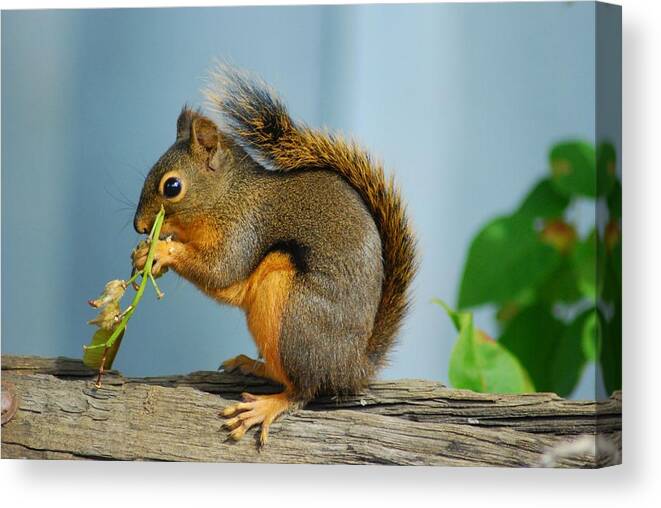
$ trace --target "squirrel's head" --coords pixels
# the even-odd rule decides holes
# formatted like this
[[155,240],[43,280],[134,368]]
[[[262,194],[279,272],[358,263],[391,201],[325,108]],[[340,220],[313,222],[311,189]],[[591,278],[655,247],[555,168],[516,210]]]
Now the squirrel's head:
[[214,122],[204,115],[185,106],[177,121],[177,135],[175,143],[165,152],[151,169],[145,180],[134,219],[134,228],[139,233],[148,233],[161,206],[165,208],[165,221],[162,231],[162,235],[172,234],[178,236],[185,227],[201,216],[207,208],[211,208],[221,195],[229,190],[234,157],[231,148],[231,142],[218,128]]

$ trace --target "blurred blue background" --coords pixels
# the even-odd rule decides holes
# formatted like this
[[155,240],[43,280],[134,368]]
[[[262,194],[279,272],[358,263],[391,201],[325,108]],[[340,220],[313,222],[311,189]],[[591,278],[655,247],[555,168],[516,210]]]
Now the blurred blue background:
[[[79,356],[94,330],[85,322],[95,314],[84,302],[98,295],[108,279],[129,275],[129,253],[139,238],[130,224],[145,173],[175,138],[175,121],[183,103],[201,104],[205,73],[216,56],[257,73],[281,92],[295,117],[352,135],[396,173],[418,232],[424,262],[415,284],[415,306],[383,378],[414,377],[447,381],[448,358],[456,335],[446,315],[429,301],[438,296],[454,304],[469,240],[487,219],[514,209],[534,182],[547,172],[547,151],[553,142],[573,137],[595,141],[595,7],[593,3],[563,4],[468,4],[31,11],[2,12],[2,353]],[[215,304],[174,274],[161,279],[166,298],[159,302],[149,293],[131,322],[114,367],[129,375],[153,375],[216,368],[221,361],[240,353],[255,354],[241,311]],[[595,398],[595,372],[589,367],[573,397]],[[580,228],[594,220],[594,208],[577,206],[573,213]],[[488,309],[477,313],[477,323],[489,331],[493,326]]]

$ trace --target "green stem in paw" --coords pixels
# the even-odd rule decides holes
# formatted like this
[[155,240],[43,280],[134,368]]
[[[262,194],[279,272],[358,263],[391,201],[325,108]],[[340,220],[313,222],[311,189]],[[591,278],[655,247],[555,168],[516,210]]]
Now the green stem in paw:
[[[126,282],[127,287],[141,277],[141,282],[131,303],[123,313],[119,317],[121,320],[105,343],[88,346],[84,346],[85,351],[104,348],[106,353],[111,348],[119,337],[121,337],[127,325],[143,295],[149,279],[152,281],[158,297],[162,298],[163,294],[156,284],[151,272],[154,260],[155,249],[158,242],[161,228],[163,224],[165,212],[162,206],[155,219],[154,224],[148,238],[149,238],[150,246],[145,264],[142,270],[137,272]],[[105,353],[99,369],[99,375],[103,372],[105,360]]]
[[138,277],[142,275],[143,272],[141,271],[135,271],[135,273],[133,273],[131,277],[126,283],[127,287],[135,282],[135,281]]

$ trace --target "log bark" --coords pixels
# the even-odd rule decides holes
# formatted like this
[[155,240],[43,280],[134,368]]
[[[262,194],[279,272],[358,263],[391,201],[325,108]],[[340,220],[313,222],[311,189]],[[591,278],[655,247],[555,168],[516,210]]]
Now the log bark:
[[[278,392],[278,387],[258,378],[218,372],[196,372],[186,375],[142,378],[127,378],[113,370],[105,376],[101,389],[94,388],[95,373],[74,359],[1,356],[3,387],[17,397],[18,411],[2,428],[2,458],[152,460],[175,461],[482,466],[533,467],[551,463],[560,467],[596,467],[619,463],[621,444],[621,393],[603,401],[569,401],[549,393],[509,395],[484,394],[463,390],[449,389],[436,382],[420,380],[376,381],[362,395],[340,398],[322,398],[278,420],[271,428],[269,444],[260,449],[257,445],[257,432],[253,429],[239,442],[230,441],[218,415],[221,409],[239,398],[241,392],[261,393]],[[584,446],[589,435],[593,446]]]

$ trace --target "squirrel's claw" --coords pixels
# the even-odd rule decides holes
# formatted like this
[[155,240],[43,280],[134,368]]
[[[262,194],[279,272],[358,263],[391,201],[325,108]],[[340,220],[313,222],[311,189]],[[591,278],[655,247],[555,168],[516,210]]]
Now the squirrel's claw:
[[167,272],[168,270],[167,266],[163,266],[165,265],[159,260],[156,260],[153,265],[152,268],[151,272],[152,274],[155,278],[159,277]]
[[220,366],[218,370],[222,370],[228,373],[238,371],[245,375],[252,375],[264,378],[268,378],[266,371],[265,364],[261,361],[253,359],[245,355],[242,354],[224,361]]
[[131,258],[134,269],[139,271],[143,269],[146,263],[149,249],[149,245],[146,241],[141,241],[131,253]]

